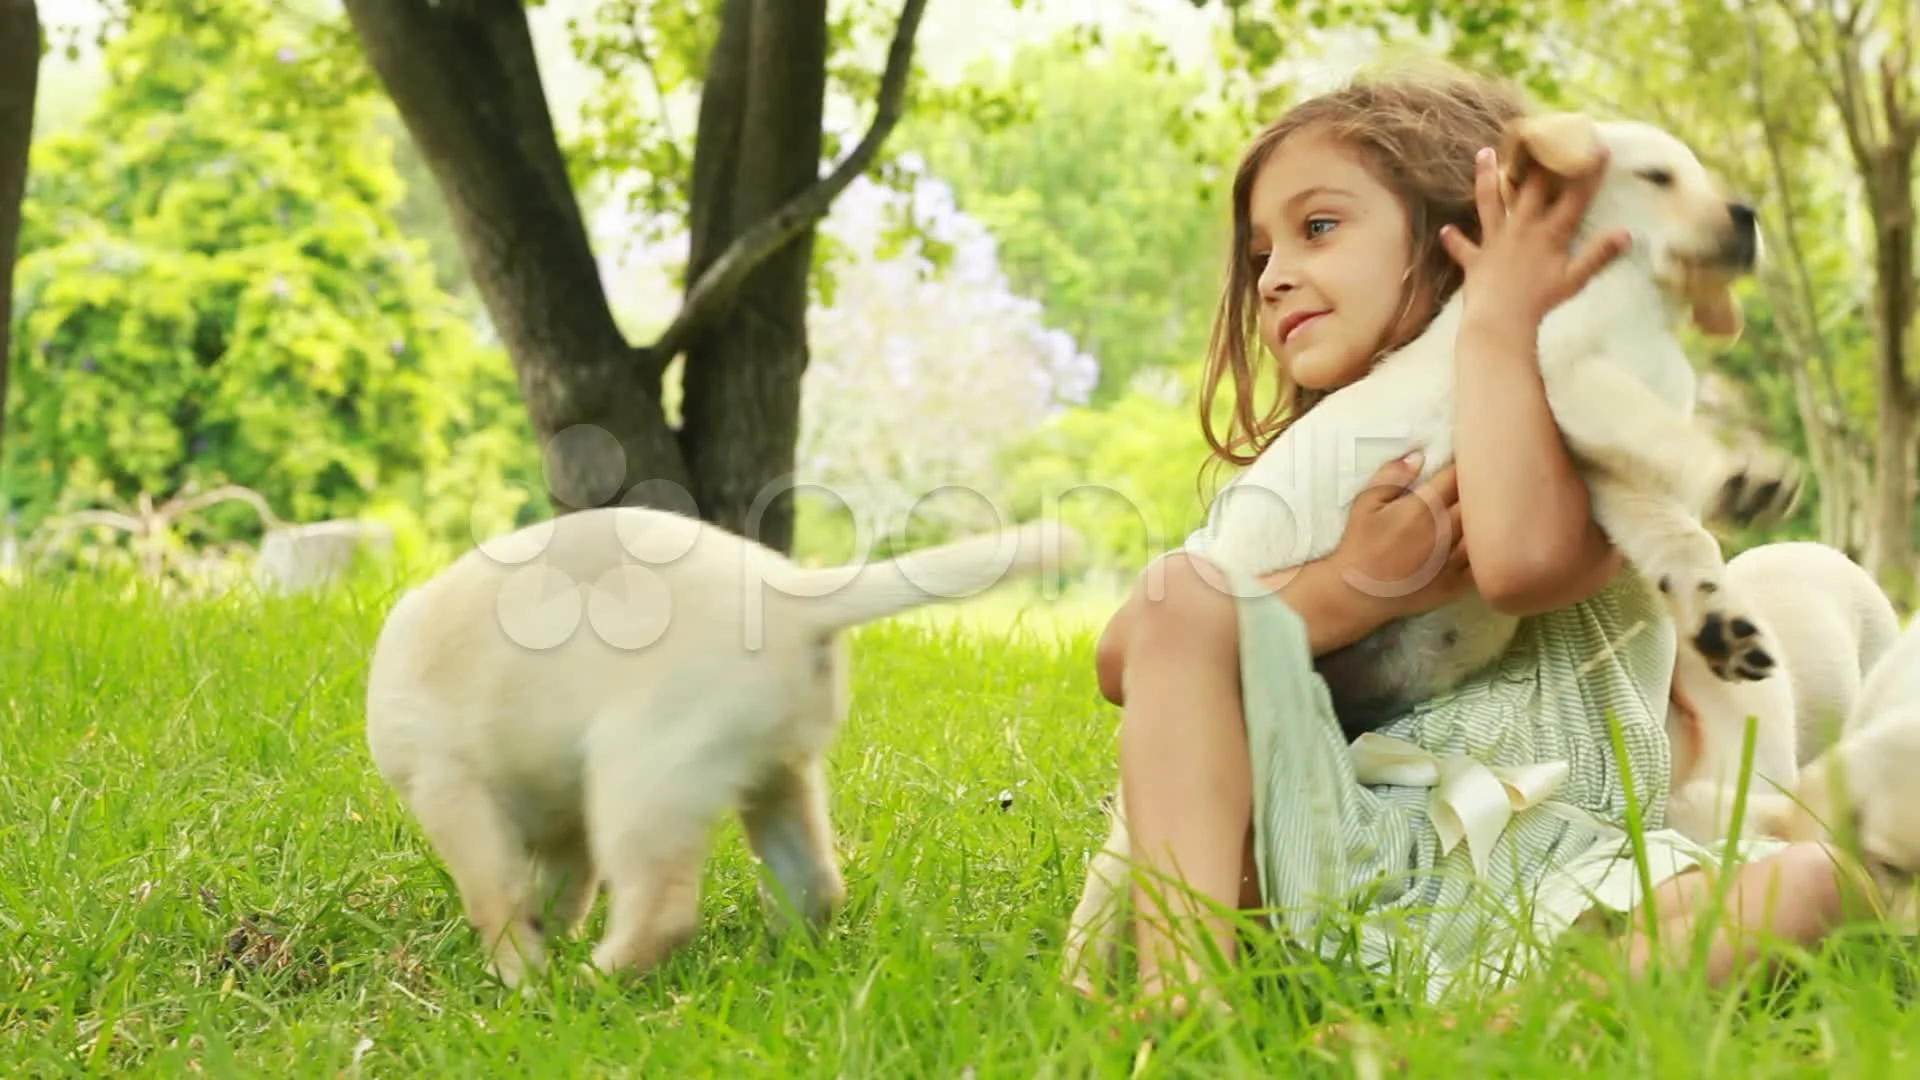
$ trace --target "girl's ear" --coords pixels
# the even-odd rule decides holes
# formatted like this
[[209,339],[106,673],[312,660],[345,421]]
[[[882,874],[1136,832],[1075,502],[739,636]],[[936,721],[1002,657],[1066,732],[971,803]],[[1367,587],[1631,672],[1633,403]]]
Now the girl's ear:
[[1522,117],[1507,126],[1500,152],[1503,168],[1503,192],[1509,195],[1536,172],[1544,172],[1550,179],[1561,182],[1578,177],[1599,164],[1603,149],[1598,126],[1589,116],[1577,113],[1551,113]]

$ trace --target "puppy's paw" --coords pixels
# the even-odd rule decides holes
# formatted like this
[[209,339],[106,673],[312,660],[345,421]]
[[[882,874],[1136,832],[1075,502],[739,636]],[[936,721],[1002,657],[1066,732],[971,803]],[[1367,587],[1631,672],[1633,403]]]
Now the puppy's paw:
[[1742,527],[1782,520],[1789,515],[1797,504],[1802,488],[1802,472],[1792,459],[1776,454],[1749,454],[1733,459],[1706,508],[1708,517]]
[[1758,623],[1746,614],[1743,606],[1727,591],[1717,575],[1676,578],[1670,575],[1660,579],[1659,586],[1675,613],[1676,625],[1715,676],[1725,681],[1755,681],[1771,677],[1776,665],[1772,644]]
[[489,973],[511,992],[531,992],[535,979],[544,974],[546,961],[545,951],[529,925],[522,929],[522,935],[518,941],[504,938],[488,957],[487,966]]
[[1756,681],[1771,676],[1775,665],[1766,636],[1755,623],[1743,615],[1729,611],[1708,611],[1691,641],[1717,677],[1729,681]]
[[1727,587],[1719,542],[1705,529],[1695,525],[1635,552],[1634,563],[1644,579],[1655,585],[1674,618],[1676,628],[1718,678],[1727,681],[1750,681],[1768,678],[1776,664],[1770,640],[1737,597]]

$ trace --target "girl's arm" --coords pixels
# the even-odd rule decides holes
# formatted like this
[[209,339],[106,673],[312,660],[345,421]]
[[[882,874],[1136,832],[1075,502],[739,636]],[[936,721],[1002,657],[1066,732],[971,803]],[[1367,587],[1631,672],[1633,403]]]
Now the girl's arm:
[[1575,604],[1596,594],[1619,569],[1621,557],[1591,518],[1588,490],[1572,464],[1548,405],[1535,354],[1536,325],[1490,312],[1483,317],[1467,316],[1457,338],[1456,459],[1463,527],[1479,592],[1498,610],[1515,615],[1534,614]]
[[1455,463],[1458,468],[1462,527],[1479,591],[1491,605],[1509,614],[1526,615],[1563,607],[1590,597],[1617,571],[1622,559],[1591,519],[1588,492],[1572,465],[1548,406],[1535,354],[1539,325],[1551,309],[1570,298],[1628,245],[1624,229],[1587,242],[1577,255],[1571,250],[1581,219],[1605,171],[1606,151],[1579,177],[1566,180],[1557,196],[1547,194],[1555,180],[1536,168],[1521,182],[1509,212],[1493,151],[1476,154],[1476,210],[1484,236],[1477,245],[1451,224],[1442,228],[1441,242],[1464,271],[1462,290],[1466,313],[1456,339]]
[[[1329,558],[1281,570],[1260,579],[1292,608],[1307,628],[1310,653],[1316,657],[1361,639],[1393,617],[1395,613],[1353,589],[1344,579],[1339,564]],[[1101,695],[1113,705],[1124,705],[1124,670],[1128,637],[1141,605],[1132,598],[1117,609],[1102,632],[1096,648],[1096,676]]]
[[[1432,609],[1466,592],[1474,583],[1467,545],[1454,545],[1440,568],[1428,566],[1435,542],[1436,511],[1455,527],[1459,525],[1457,470],[1452,465],[1414,487],[1420,468],[1416,454],[1382,465],[1352,504],[1339,548],[1322,558],[1262,575],[1258,582],[1289,605],[1306,626],[1310,653],[1316,658],[1363,638],[1393,618]],[[1124,704],[1124,668],[1131,627],[1147,604],[1138,588],[1109,620],[1096,647],[1096,671],[1102,696],[1115,705]],[[1202,534],[1195,534],[1184,551],[1201,574],[1228,596],[1231,587],[1207,559]],[[1413,583],[1413,590],[1403,595],[1377,595],[1354,584],[1353,574],[1376,581]]]
[[1315,658],[1362,639],[1395,616],[1393,612],[1354,589],[1344,578],[1338,564],[1329,558],[1278,571],[1259,580],[1275,591],[1299,617],[1308,631],[1309,651]]

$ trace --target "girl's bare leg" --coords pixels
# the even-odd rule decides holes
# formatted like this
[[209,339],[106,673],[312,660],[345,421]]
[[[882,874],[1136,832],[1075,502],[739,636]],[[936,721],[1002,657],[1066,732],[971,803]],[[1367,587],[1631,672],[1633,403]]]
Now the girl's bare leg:
[[[1765,939],[1813,945],[1855,915],[1846,864],[1822,844],[1796,844],[1735,868],[1704,963],[1709,986],[1722,986],[1746,964],[1760,958]],[[1656,965],[1684,965],[1693,962],[1696,928],[1717,901],[1714,869],[1701,867],[1680,874],[1654,889],[1649,902],[1633,910],[1625,937],[1629,974],[1638,979]],[[1526,997],[1538,997],[1539,988],[1523,984],[1506,989],[1493,1015],[1474,1022],[1494,1031],[1511,1026]],[[1334,1024],[1322,1030],[1314,1040],[1324,1046],[1347,1035],[1347,1024]],[[1603,997],[1612,987],[1597,973],[1583,977]],[[1645,930],[1649,907],[1658,925],[1657,944]],[[1454,1028],[1456,1017],[1450,1015],[1439,1020],[1442,1028]],[[1871,887],[1862,876],[1858,884]]]
[[[1847,893],[1854,883],[1846,880],[1848,863],[1824,844],[1797,843],[1735,868],[1723,898],[1715,896],[1715,868],[1699,868],[1680,875],[1655,890],[1652,903],[1659,927],[1657,944],[1645,931],[1645,916],[1636,909],[1627,945],[1630,972],[1640,976],[1652,965],[1691,962],[1699,924],[1711,916],[1715,920],[1704,964],[1709,985],[1720,986],[1762,954],[1767,939],[1803,946],[1815,944],[1856,914]],[[1724,898],[1724,908],[1715,914],[1711,909]]]
[[[1735,867],[1723,897],[1716,892],[1716,867],[1698,867],[1684,872],[1655,888],[1648,902],[1632,910],[1624,936],[1629,974],[1637,979],[1657,965],[1671,968],[1693,963],[1700,924],[1713,917],[1713,929],[1703,964],[1709,986],[1722,987],[1748,964],[1763,958],[1767,942],[1811,946],[1866,909],[1857,906],[1856,888],[1872,889],[1872,882],[1834,850],[1818,843],[1797,843]],[[1585,978],[1602,996],[1610,989],[1606,979],[1595,973]],[[1506,992],[1512,1000],[1500,1013],[1505,1016],[1517,1010],[1522,987]],[[1657,924],[1657,942],[1646,930],[1649,911]],[[1712,911],[1717,903],[1725,904],[1717,914]]]
[[1146,573],[1129,604],[1136,608],[1125,621],[1123,687],[1123,712],[1120,764],[1136,880],[1134,900],[1141,990],[1150,997],[1166,992],[1169,981],[1197,981],[1203,970],[1203,936],[1228,959],[1234,956],[1233,926],[1228,919],[1209,910],[1209,904],[1230,910],[1259,895],[1251,864],[1251,768],[1240,692],[1237,611],[1234,599],[1204,565],[1174,554]]

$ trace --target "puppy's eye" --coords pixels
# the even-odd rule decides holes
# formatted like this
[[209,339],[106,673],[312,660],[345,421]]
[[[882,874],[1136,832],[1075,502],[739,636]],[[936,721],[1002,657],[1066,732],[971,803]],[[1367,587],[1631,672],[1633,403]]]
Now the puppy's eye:
[[1655,186],[1661,188],[1667,188],[1672,185],[1674,178],[1671,171],[1663,168],[1653,167],[1639,170],[1636,175]]

